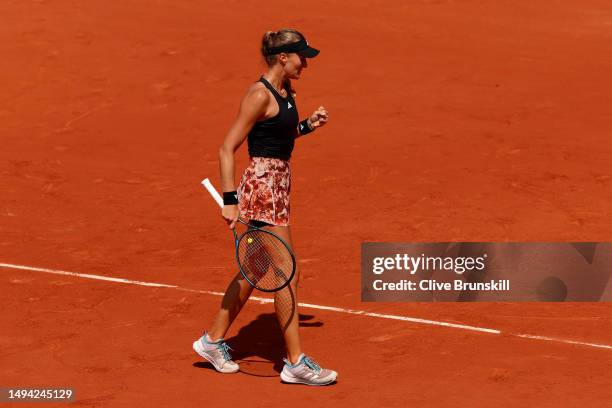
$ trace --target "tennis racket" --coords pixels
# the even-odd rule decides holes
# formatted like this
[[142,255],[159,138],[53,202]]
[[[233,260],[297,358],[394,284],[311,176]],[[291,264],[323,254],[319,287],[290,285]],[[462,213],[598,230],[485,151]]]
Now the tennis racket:
[[[281,238],[272,232],[258,228],[239,218],[238,222],[246,227],[246,231],[239,234],[234,227],[233,232],[236,250],[236,257],[240,272],[247,281],[255,288],[264,292],[274,292],[282,289],[289,284],[295,273],[296,266],[294,254],[287,243]],[[208,178],[203,180],[202,184],[221,208],[223,208],[223,200]]]

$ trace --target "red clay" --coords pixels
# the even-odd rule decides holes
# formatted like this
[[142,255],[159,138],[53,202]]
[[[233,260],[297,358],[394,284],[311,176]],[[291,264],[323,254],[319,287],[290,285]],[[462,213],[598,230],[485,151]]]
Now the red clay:
[[[609,304],[359,304],[359,244],[363,241],[610,241],[612,234],[608,213],[612,199],[610,124],[612,7],[608,2],[415,1],[400,3],[311,1],[308,5],[271,1],[264,7],[256,1],[205,4],[192,1],[57,1],[2,1],[0,133],[0,261],[223,291],[232,272],[231,236],[199,181],[208,175],[218,185],[217,148],[237,110],[242,92],[263,70],[257,47],[264,30],[297,26],[321,52],[296,84],[302,116],[323,103],[330,111],[330,125],[298,142],[293,159],[292,220],[296,250],[302,266],[300,301],[493,327],[508,332],[551,336],[612,345],[612,310]],[[303,309],[305,350],[340,373],[338,385],[320,389],[278,384],[279,340],[270,305],[249,304],[229,334],[239,347],[245,372],[228,377],[215,373],[190,350],[191,342],[211,319],[220,301],[213,296],[1,269],[0,386],[71,385],[77,389],[77,406],[128,407],[145,402],[150,406],[186,406],[249,403],[256,406],[331,404],[338,406],[602,407],[611,399],[611,351]],[[239,154],[238,169],[248,163],[244,147]]]

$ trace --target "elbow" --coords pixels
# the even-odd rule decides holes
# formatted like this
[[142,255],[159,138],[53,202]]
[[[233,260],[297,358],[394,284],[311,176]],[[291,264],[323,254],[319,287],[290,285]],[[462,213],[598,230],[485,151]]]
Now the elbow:
[[219,158],[221,162],[223,162],[232,157],[234,152],[230,149],[224,144],[219,149]]
[[224,142],[219,148],[219,155],[221,156],[233,153],[233,152]]

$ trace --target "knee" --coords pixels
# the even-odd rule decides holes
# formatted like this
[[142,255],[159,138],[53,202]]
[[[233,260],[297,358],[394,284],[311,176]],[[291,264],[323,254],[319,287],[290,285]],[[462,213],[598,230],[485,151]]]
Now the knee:
[[299,269],[296,264],[296,268],[293,276],[290,283],[292,287],[296,288],[298,284],[299,280],[300,273]]

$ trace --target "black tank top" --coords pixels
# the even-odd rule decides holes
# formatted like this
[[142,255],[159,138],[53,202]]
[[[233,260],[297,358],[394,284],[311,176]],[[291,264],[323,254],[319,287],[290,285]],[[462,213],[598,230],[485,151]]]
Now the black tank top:
[[296,104],[289,90],[287,92],[287,97],[283,98],[265,78],[261,77],[259,81],[263,83],[271,92],[275,98],[279,106],[279,111],[276,116],[255,123],[248,135],[248,148],[250,157],[262,157],[277,158],[285,160],[289,160],[293,149],[299,120]]

